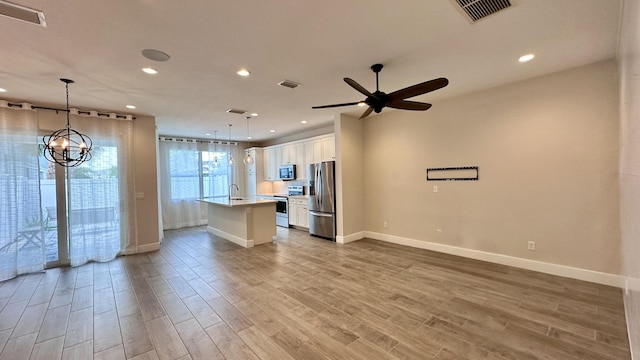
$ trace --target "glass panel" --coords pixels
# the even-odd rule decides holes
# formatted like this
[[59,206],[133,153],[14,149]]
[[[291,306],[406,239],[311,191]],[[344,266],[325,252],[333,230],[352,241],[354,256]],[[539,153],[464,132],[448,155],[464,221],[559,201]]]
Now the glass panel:
[[199,160],[198,151],[173,150],[169,150],[169,167],[171,200],[194,199],[200,198],[200,183],[199,168],[198,164]]
[[[202,152],[203,184],[203,197],[225,197],[228,195],[229,187],[229,170],[227,152],[213,152],[205,151]],[[218,168],[214,166],[214,159],[217,158],[219,164]]]
[[44,226],[45,242],[45,255],[47,263],[55,262],[59,262],[58,241],[58,225],[57,212],[56,189],[56,169],[55,164],[46,160],[42,152],[40,152],[39,164],[40,172],[40,184],[42,217]]
[[[43,229],[40,208],[40,197],[38,171],[38,146],[32,134],[11,134],[0,131],[0,170],[0,235],[0,280],[8,279],[22,273],[26,273],[41,270],[44,264],[43,249]],[[0,123],[0,130],[7,130],[2,128]]]
[[81,264],[89,260],[106,261],[114,257],[121,250],[121,233],[119,215],[120,201],[118,165],[118,149],[112,142],[95,140],[92,159],[76,167],[68,168],[68,186],[67,190],[68,204],[69,236],[69,256],[72,265]]

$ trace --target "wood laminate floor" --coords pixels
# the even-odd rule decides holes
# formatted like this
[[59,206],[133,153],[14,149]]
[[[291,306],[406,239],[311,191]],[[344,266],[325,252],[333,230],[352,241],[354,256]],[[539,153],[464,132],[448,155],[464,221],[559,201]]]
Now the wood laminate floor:
[[0,283],[0,359],[243,359],[448,359],[582,359],[630,359],[621,289],[609,287],[370,240],[341,245],[311,237],[300,231],[277,228],[281,240],[247,250],[207,233],[204,227],[167,231],[161,251],[122,257],[108,263],[94,263],[75,268],[57,268]]

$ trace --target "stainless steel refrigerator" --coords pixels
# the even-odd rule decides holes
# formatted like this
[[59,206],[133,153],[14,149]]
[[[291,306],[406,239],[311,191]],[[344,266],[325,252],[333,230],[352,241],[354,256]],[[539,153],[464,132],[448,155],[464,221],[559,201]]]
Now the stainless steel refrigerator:
[[309,179],[309,208],[309,231],[311,235],[318,236],[335,241],[336,237],[335,200],[335,161],[330,161],[313,164],[307,166],[307,179]]

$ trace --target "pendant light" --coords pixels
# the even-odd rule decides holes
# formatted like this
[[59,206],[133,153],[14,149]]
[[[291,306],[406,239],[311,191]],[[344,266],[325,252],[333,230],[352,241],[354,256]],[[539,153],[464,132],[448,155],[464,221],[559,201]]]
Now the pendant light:
[[229,136],[228,140],[229,156],[228,164],[231,166],[232,166],[234,161],[231,152],[231,130],[232,124],[228,124],[228,132]]
[[47,136],[43,136],[44,150],[44,156],[48,161],[53,162],[65,167],[75,167],[92,158],[92,142],[89,136],[82,134],[75,130],[70,128],[69,92],[68,89],[69,84],[74,82],[73,80],[63,78],[59,80],[65,83],[66,93],[66,128],[60,129]]
[[[253,164],[255,161],[254,157],[251,156],[251,152],[246,150],[246,154],[243,159],[243,163],[248,166],[249,165]],[[247,131],[247,138],[249,141],[249,146],[250,144],[251,137],[250,134],[249,121],[250,117],[248,116],[246,117]]]
[[220,164],[218,160],[217,151],[217,130],[214,130],[214,157],[212,165],[213,168],[219,168]]

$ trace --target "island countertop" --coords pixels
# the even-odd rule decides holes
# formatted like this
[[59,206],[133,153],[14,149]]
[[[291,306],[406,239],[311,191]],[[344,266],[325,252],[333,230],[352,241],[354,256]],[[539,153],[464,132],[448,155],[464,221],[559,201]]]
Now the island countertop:
[[234,199],[230,200],[227,198],[213,198],[209,199],[205,198],[203,199],[199,199],[198,201],[210,204],[228,207],[248,206],[252,206],[266,204],[271,204],[277,201],[271,200],[261,200],[248,198],[238,199]]

